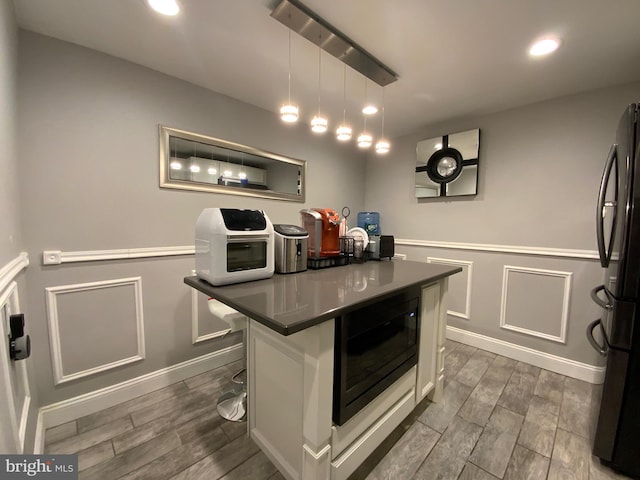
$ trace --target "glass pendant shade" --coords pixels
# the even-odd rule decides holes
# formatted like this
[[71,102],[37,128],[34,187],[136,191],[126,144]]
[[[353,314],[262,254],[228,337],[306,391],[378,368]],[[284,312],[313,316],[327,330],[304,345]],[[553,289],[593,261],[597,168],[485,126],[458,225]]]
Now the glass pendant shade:
[[313,117],[311,121],[311,130],[315,133],[323,133],[327,131],[328,127],[328,120],[325,118],[319,115]]
[[280,111],[281,119],[285,122],[290,123],[295,123],[298,119],[298,107],[292,104],[286,104],[281,107]]
[[372,137],[370,134],[366,133],[362,133],[357,139],[358,147],[363,148],[368,148],[372,145],[373,141]]
[[336,131],[337,139],[340,141],[347,141],[351,139],[352,135],[352,130],[349,126],[342,124]]
[[389,152],[390,150],[390,144],[387,140],[383,139],[381,139],[376,143],[375,148],[377,153],[380,154],[385,154]]
[[378,112],[378,108],[374,105],[372,104],[368,104],[364,106],[362,110],[362,113],[366,115],[372,115],[377,113]]

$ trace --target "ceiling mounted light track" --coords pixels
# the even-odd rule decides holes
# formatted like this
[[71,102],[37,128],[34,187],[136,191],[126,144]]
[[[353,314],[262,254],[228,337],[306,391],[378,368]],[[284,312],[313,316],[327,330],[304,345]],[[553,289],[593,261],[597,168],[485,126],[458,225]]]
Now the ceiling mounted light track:
[[292,30],[315,44],[319,38],[323,38],[321,48],[363,75],[383,87],[398,80],[398,75],[345,35],[297,0],[282,0],[272,11],[271,16],[287,26]]

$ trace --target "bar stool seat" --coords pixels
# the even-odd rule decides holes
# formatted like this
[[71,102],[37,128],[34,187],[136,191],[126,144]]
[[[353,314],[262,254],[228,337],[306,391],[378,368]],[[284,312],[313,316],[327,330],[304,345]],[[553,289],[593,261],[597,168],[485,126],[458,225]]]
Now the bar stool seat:
[[232,376],[230,385],[226,388],[217,400],[217,410],[220,416],[226,420],[239,422],[246,420],[247,401],[246,384],[246,335],[247,317],[234,309],[210,297],[208,301],[209,310],[215,318],[225,321],[229,325],[230,329],[229,333],[237,331],[243,331],[242,350],[243,368]]

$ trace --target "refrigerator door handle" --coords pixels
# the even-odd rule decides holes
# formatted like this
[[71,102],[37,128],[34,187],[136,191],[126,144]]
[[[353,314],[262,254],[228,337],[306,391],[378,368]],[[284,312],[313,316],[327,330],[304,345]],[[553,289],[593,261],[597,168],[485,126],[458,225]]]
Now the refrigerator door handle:
[[[617,144],[613,144],[610,149],[605,166],[599,190],[596,219],[597,239],[598,249],[601,266],[605,268],[609,266],[610,259],[612,254],[614,235],[616,228],[616,219],[617,181],[615,188],[615,201],[606,202],[606,190],[611,172],[615,164],[617,157]],[[613,216],[608,248],[605,245],[604,219],[606,212],[606,208],[612,208]]]
[[[606,356],[608,352],[609,348],[604,333],[602,326],[601,319],[597,319],[589,324],[587,327],[587,338],[592,347],[602,356]],[[604,346],[601,346],[595,339],[593,333],[594,329],[599,326],[600,327],[602,335]]]
[[[609,311],[613,310],[614,306],[611,302],[609,295],[606,290],[604,284],[596,287],[591,290],[591,297],[594,302],[600,307]],[[598,296],[599,292],[604,290],[607,297],[607,301],[603,300]]]

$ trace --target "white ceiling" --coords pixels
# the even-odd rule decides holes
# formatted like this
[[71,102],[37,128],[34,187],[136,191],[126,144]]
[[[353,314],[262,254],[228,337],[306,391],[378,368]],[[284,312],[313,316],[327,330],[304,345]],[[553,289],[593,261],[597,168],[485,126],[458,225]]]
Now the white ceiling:
[[[564,95],[640,80],[640,0],[301,0],[308,7],[398,73],[399,80],[385,87],[385,133],[391,137],[418,130],[422,126],[453,117],[488,113]],[[276,113],[287,94],[288,59],[288,29],[269,15],[279,0],[179,0],[183,9],[178,17],[163,17],[148,9],[144,0],[14,0],[19,27],[88,47],[149,67]],[[302,121],[308,122],[318,109],[318,47],[294,33],[292,37],[292,99],[300,105]],[[343,115],[343,63],[323,52],[321,110],[328,115],[333,131]],[[357,132],[364,124],[358,108],[364,100],[365,78],[350,68],[347,73],[347,116]],[[531,59],[526,53],[531,41],[548,33],[561,37],[563,46],[551,57]],[[381,101],[383,88],[369,81],[368,96]],[[379,118],[367,121],[373,134],[378,135],[381,127]]]

